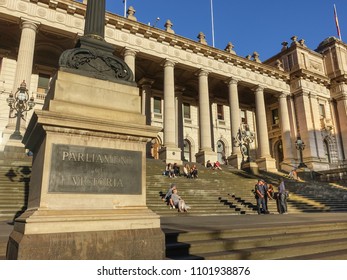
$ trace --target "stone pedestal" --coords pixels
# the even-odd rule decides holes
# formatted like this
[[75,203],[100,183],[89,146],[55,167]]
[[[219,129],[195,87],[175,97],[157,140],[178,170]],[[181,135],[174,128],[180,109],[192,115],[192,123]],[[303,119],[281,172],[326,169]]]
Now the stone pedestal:
[[255,175],[259,175],[259,168],[257,164],[258,163],[252,162],[244,162],[243,164],[242,162],[241,169],[243,170],[250,173]]
[[270,157],[266,157],[268,158],[264,158],[256,159],[256,163],[258,164],[259,170],[262,170],[272,172],[277,172],[276,163],[275,159],[274,159]]
[[7,255],[7,259],[164,259],[164,235],[161,230],[159,217],[146,207],[146,167],[145,162],[146,143],[157,135],[158,129],[145,125],[145,116],[141,115],[138,88],[132,85],[99,80],[60,71],[55,78],[42,111],[35,111],[23,140],[27,148],[34,152],[32,172],[27,211],[17,219],[9,240]]
[[206,163],[209,159],[212,163],[217,161],[217,153],[216,153],[212,151],[201,151],[196,154],[196,161],[201,164],[204,165],[206,165]]
[[234,154],[232,155],[230,155],[227,159],[228,165],[230,165],[234,167],[234,168],[241,169],[241,165],[243,160],[242,155]]
[[162,147],[159,151],[159,159],[163,160],[167,163],[173,163],[171,164],[177,163],[178,165],[182,165],[181,153],[181,149],[180,148],[172,147]]

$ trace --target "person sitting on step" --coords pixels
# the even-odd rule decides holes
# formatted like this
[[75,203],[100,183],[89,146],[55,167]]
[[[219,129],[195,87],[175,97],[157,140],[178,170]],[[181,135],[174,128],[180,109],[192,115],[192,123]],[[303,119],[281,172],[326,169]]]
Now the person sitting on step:
[[174,189],[175,190],[177,188],[175,183],[172,183],[169,188],[166,194],[162,199],[163,201],[167,203],[167,205],[170,205],[171,206],[170,200],[172,195]]
[[185,164],[183,168],[183,172],[184,176],[190,179],[191,178],[190,167],[188,163],[186,164]]
[[178,192],[176,188],[173,191],[173,192],[170,199],[170,204],[173,208],[177,208],[178,210],[178,212],[188,212],[188,209],[190,209],[190,205],[189,207],[185,202],[178,194]]
[[177,176],[175,177],[180,176],[180,167],[176,164],[178,163],[174,163],[173,167],[174,175]]
[[213,167],[209,159],[206,164],[206,168],[211,169],[213,169]]
[[190,170],[191,179],[192,178],[198,178],[198,170],[195,164],[194,164]]

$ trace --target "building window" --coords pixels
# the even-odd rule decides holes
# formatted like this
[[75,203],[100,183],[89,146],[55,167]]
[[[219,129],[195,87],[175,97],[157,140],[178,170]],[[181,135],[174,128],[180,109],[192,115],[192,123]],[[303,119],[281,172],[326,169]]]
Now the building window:
[[221,164],[225,164],[225,147],[224,143],[220,140],[218,140],[217,143],[217,159]]
[[48,92],[50,79],[51,78],[50,75],[39,73],[38,83],[37,92],[40,93],[44,93],[46,94]]
[[246,110],[241,110],[240,114],[241,120],[241,124],[247,124],[247,119]]
[[183,114],[185,119],[191,119],[191,111],[190,104],[188,103],[183,103]]
[[290,56],[289,54],[287,58],[288,60],[288,64],[289,70],[291,70],[293,66],[293,56],[291,53]]
[[161,102],[161,98],[159,97],[154,97],[154,108],[153,110],[155,114],[160,114],[162,113]]
[[219,104],[217,104],[217,116],[218,120],[224,120],[224,110],[223,105]]
[[272,125],[278,125],[279,123],[279,113],[278,109],[273,109],[272,112]]
[[324,119],[326,117],[325,112],[325,108],[324,104],[319,104],[319,109],[320,119]]
[[184,139],[184,152],[183,150],[184,161],[191,161],[191,146],[190,142],[186,139]]

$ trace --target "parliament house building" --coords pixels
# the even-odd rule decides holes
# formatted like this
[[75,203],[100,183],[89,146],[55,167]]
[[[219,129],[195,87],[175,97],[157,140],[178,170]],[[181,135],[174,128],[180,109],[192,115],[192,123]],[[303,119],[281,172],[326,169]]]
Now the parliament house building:
[[[134,8],[129,6],[126,17],[106,12],[105,40],[114,46],[115,55],[125,61],[133,72],[141,102],[141,112],[145,117],[147,125],[158,127],[157,137],[148,143],[147,156],[172,163],[196,162],[203,164],[218,161],[240,169],[245,164],[251,162],[261,170],[270,171],[282,170],[288,171],[301,165],[315,171],[334,169],[342,167],[346,164],[347,148],[347,44],[334,37],[324,38],[314,51],[305,45],[305,41],[294,36],[279,47],[279,52],[266,61],[260,61],[258,53],[243,58],[233,51],[233,44],[226,42],[225,49],[217,49],[207,44],[203,33],[198,33],[196,41],[175,34],[172,23],[168,18],[162,28],[154,27],[137,21]],[[29,96],[34,98],[35,106],[32,110],[24,111],[20,124],[20,130],[23,135],[33,111],[42,109],[51,80],[59,69],[59,58],[65,50],[74,48],[79,38],[83,35],[86,4],[71,0],[0,0],[0,151],[5,149],[16,126],[16,113],[9,105],[9,97],[17,92],[21,85],[25,85]],[[118,102],[116,93],[113,102]]]

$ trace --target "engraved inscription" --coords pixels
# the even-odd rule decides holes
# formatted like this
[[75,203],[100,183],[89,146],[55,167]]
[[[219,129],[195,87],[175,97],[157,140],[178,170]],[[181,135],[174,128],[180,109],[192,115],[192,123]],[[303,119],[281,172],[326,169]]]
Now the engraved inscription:
[[142,161],[141,152],[137,151],[132,151],[79,146],[54,144],[52,147],[52,157],[49,192],[72,193],[89,193],[112,194],[141,194],[142,186]]

